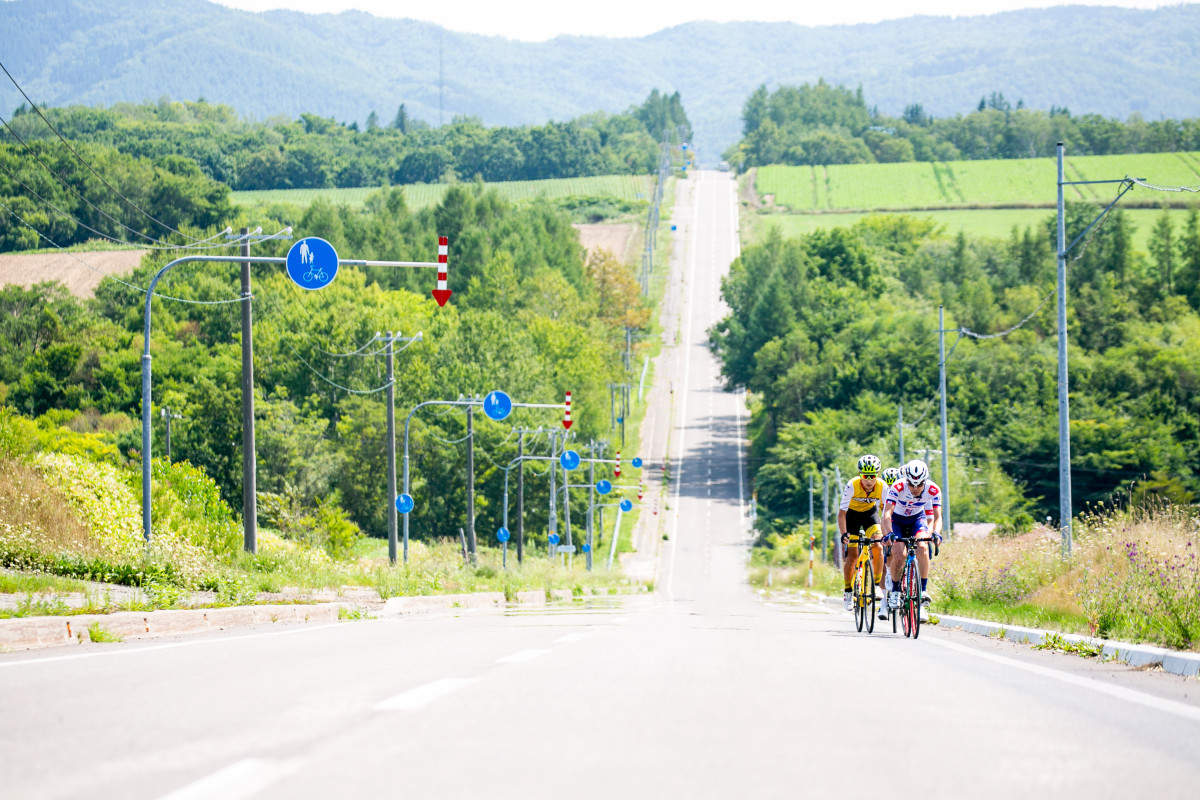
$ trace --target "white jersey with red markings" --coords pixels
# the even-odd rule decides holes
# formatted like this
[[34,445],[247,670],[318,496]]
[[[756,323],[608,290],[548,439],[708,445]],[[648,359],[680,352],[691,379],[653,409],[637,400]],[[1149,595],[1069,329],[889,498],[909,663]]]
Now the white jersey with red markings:
[[887,492],[885,503],[895,507],[893,514],[903,516],[914,516],[921,513],[932,514],[934,508],[940,508],[941,504],[940,488],[932,481],[926,481],[922,491],[914,496],[909,485],[903,480],[894,483]]

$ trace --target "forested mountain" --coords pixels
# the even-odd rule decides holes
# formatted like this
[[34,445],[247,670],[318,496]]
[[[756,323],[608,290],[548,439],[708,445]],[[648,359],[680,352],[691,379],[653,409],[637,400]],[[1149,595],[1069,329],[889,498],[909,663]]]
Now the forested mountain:
[[[641,100],[655,87],[682,93],[697,131],[697,143],[710,162],[740,137],[742,102],[757,86],[811,83],[821,77],[832,83],[864,87],[866,104],[896,116],[914,102],[939,118],[973,109],[981,96],[997,90],[1034,108],[1068,107],[1074,113],[1124,118],[1137,111],[1147,118],[1200,116],[1200,4],[1148,11],[1074,6],[961,18],[919,17],[868,25],[807,27],[786,23],[688,23],[640,38],[561,37],[539,44],[451,32],[423,22],[375,18],[360,12],[313,16],[281,11],[249,14],[199,0],[164,0],[147,5],[104,0],[5,0],[0,3],[0,53],[37,100],[51,105],[136,102],[161,96],[230,104],[242,114],[296,116],[305,111],[363,125],[372,109],[386,118],[403,102],[415,117],[439,123],[438,50],[444,53],[443,120],[462,114],[478,116],[488,125],[513,125],[566,119],[599,109],[618,112]],[[0,109],[13,110],[21,101],[8,86],[0,91]]]

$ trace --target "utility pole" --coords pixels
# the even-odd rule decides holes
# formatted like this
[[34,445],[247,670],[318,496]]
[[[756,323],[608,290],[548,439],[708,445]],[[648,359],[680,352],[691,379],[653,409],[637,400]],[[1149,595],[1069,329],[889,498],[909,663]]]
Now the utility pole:
[[173,419],[182,419],[183,415],[173,414],[170,407],[164,407],[160,410],[160,414],[165,422],[165,441],[166,459],[169,464],[171,461],[171,428]]
[[[833,549],[834,563],[840,567],[842,562],[841,543],[840,537],[834,537]],[[833,494],[836,503],[839,490],[840,492],[843,486],[839,466],[835,465],[835,476],[836,480],[835,489]]]
[[898,405],[898,421],[897,425],[899,448],[899,462],[901,466],[905,463],[905,452],[903,430],[903,405]]
[[[241,331],[242,373],[241,377],[243,432],[243,519],[245,552],[257,554],[256,464],[256,452],[254,418],[254,383],[250,260],[240,263],[241,295],[243,299],[241,305]],[[250,229],[244,226],[240,231],[242,238],[240,254],[248,259],[250,255]]]
[[814,497],[814,478],[812,473],[810,471],[809,478],[809,509],[810,531],[810,541],[815,535]]
[[386,398],[387,458],[388,504],[388,547],[390,564],[395,564],[397,560],[398,539],[397,509],[395,504],[397,497],[395,446],[395,413],[393,332],[389,330],[386,334]]
[[1066,295],[1066,258],[1064,184],[1064,143],[1057,142],[1057,305],[1058,327],[1058,400],[1060,511],[1061,551],[1064,558],[1070,557],[1072,549],[1072,497],[1070,463],[1069,408],[1068,382]]
[[[551,460],[549,466],[550,491],[549,496],[549,524],[548,533],[550,537],[557,534],[557,518],[555,478],[556,472],[554,458],[557,446],[557,432],[550,432],[550,439],[551,446],[550,453]],[[554,559],[556,554],[554,545],[549,543],[548,547],[550,560]]]
[[828,556],[828,513],[829,477],[827,473],[823,473],[823,507],[822,560],[827,562]]
[[591,572],[593,563],[592,556],[594,521],[594,503],[595,483],[594,470],[595,448],[596,444],[594,440],[589,442],[589,469],[588,508],[586,522],[586,542],[587,546],[586,561],[586,569]]
[[525,430],[521,429],[518,435],[518,503],[517,528],[517,559],[519,565],[523,563],[524,537],[524,506],[523,502],[524,482],[523,478],[524,450],[523,443]]
[[942,504],[941,509],[943,525],[943,529],[948,536],[952,533],[952,526],[950,514],[950,508],[948,464],[949,460],[948,441],[947,400],[946,373],[947,369],[945,347],[944,306],[939,306],[939,325],[940,411],[942,461]]
[[467,518],[467,535],[468,545],[472,566],[476,565],[477,561],[474,496],[474,466],[473,413],[474,406],[467,406],[467,413]]

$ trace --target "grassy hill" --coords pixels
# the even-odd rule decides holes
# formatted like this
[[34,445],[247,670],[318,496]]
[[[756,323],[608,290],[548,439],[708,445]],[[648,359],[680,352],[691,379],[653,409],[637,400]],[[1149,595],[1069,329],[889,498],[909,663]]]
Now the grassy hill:
[[[379,19],[361,12],[315,15],[278,11],[251,14],[200,0],[161,0],[152,4],[97,0],[7,0],[0,3],[4,61],[37,100],[54,105],[110,103],[166,96],[226,103],[259,118],[308,112],[363,123],[372,108],[388,120],[402,101],[413,115],[437,124],[439,117],[438,47],[444,51],[444,120],[456,114],[478,115],[488,124],[522,124],[567,119],[599,109],[618,111],[642,100],[652,88],[681,92],[702,154],[710,163],[740,135],[742,102],[757,85],[797,84],[823,77],[834,83],[864,86],[867,103],[893,115],[914,101],[936,116],[950,115],[974,108],[981,94],[998,90],[1037,109],[1066,104],[1074,114],[1200,116],[1200,63],[1193,56],[1200,37],[1200,4],[1147,11],[1076,6],[1008,12],[990,16],[916,17],[867,25],[807,27],[786,23],[687,23],[641,38],[560,37],[540,44],[458,33],[413,20]],[[0,91],[0,108],[13,109],[20,101],[9,86]]]
[[[961,230],[971,236],[1007,237],[1013,228],[1041,225],[1056,205],[1056,164],[1053,158],[929,163],[838,165],[811,167],[774,166],[760,168],[742,177],[744,199],[752,193],[757,210],[747,207],[743,219],[743,238],[748,242],[759,242],[772,226],[788,237],[822,228],[850,226],[871,213],[886,212],[908,213],[935,220],[953,234]],[[1064,169],[1068,180],[1099,180],[1131,176],[1166,185],[1200,186],[1200,153],[1067,157]],[[1187,213],[1179,205],[1200,204],[1200,196],[1192,194],[1164,194],[1136,188],[1121,201],[1133,225],[1133,248],[1144,252],[1161,203],[1170,202],[1177,207],[1169,213],[1178,227]],[[1107,203],[1115,194],[1115,186],[1074,186],[1068,199]]]

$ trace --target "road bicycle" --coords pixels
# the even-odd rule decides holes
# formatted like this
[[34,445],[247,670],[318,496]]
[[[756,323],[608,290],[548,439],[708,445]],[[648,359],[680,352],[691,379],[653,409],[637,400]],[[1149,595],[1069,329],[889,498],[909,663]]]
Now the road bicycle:
[[304,274],[303,278],[304,282],[309,283],[314,281],[318,282],[326,280],[327,275],[322,269],[314,267]]
[[906,548],[905,564],[899,584],[893,588],[901,593],[900,609],[889,609],[894,633],[897,627],[898,616],[905,636],[915,639],[920,635],[921,583],[915,552],[917,543],[934,542],[934,557],[940,552],[937,542],[933,537],[901,537],[893,541],[901,542]]
[[870,557],[870,546],[881,542],[882,538],[867,538],[858,533],[845,536],[847,544],[860,546],[855,566],[852,602],[856,628],[860,633],[865,625],[868,633],[873,633],[876,615],[876,582]]

